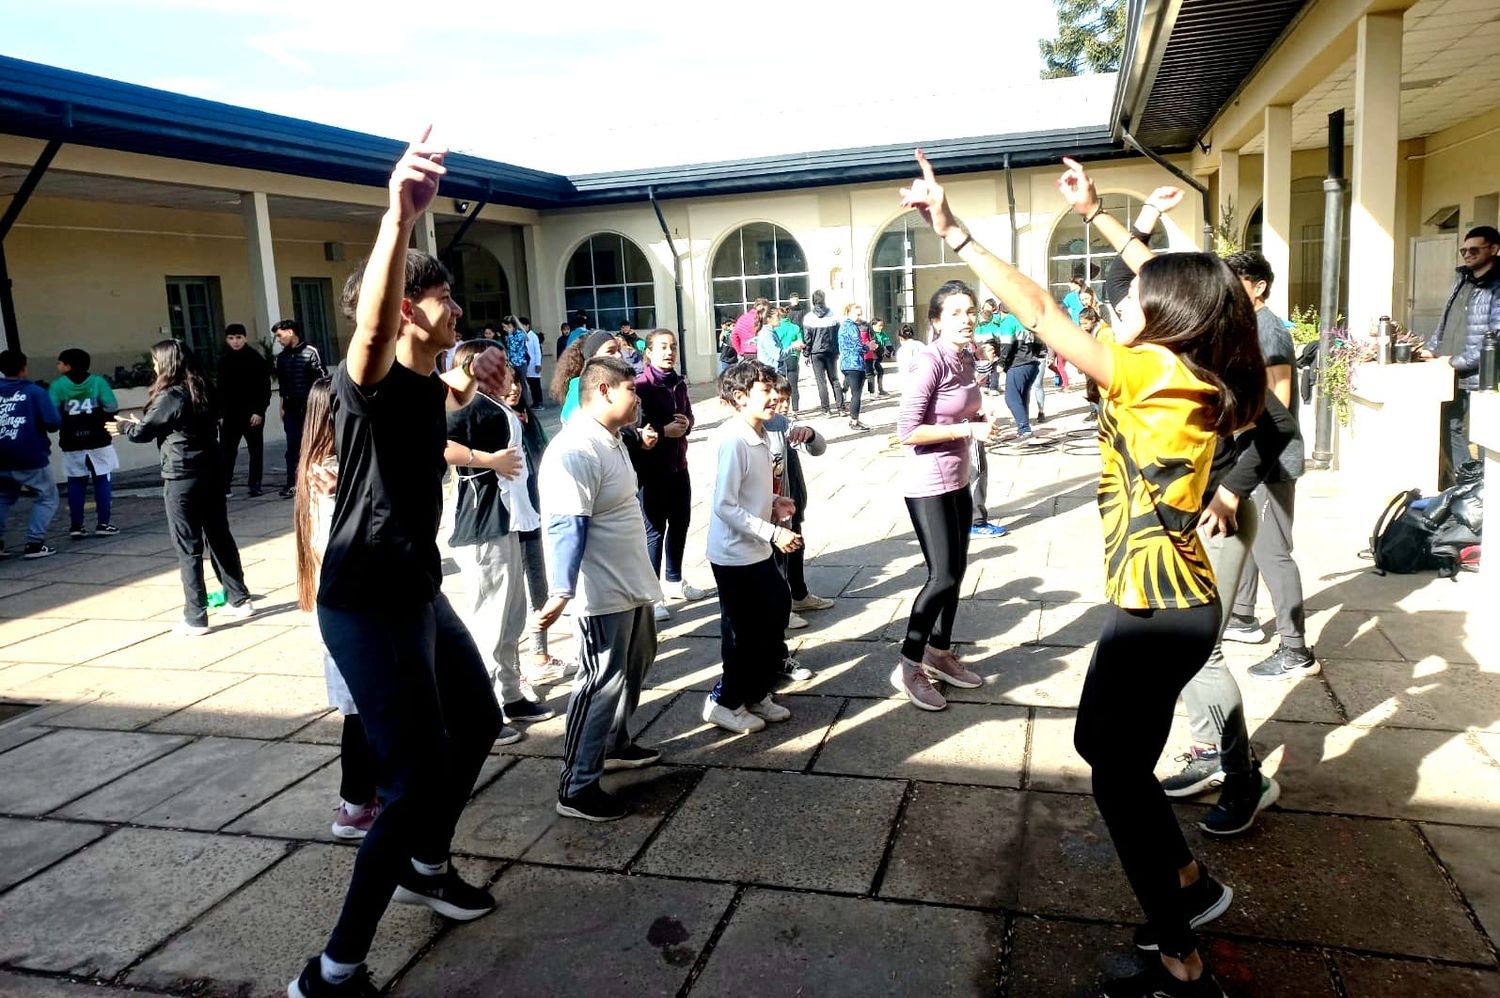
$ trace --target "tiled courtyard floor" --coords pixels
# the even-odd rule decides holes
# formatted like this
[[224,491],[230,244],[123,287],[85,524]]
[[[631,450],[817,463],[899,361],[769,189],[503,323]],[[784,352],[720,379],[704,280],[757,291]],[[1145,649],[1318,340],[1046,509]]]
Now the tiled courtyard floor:
[[[896,407],[880,399],[867,412],[875,432],[853,437],[834,419],[829,454],[804,461],[813,498],[806,528],[812,589],[837,600],[791,642],[816,677],[787,691],[793,720],[741,738],[706,728],[698,712],[717,671],[717,603],[676,606],[637,721],[666,765],[606,780],[635,806],[627,820],[602,827],[559,818],[551,809],[563,720],[540,723],[486,766],[454,843],[463,870],[493,883],[500,910],[482,921],[452,928],[419,909],[392,907],[370,959],[375,978],[398,995],[760,996],[1067,995],[1133,965],[1129,926],[1139,919],[1071,744],[1073,715],[1102,600],[1095,454],[1073,393],[1053,396],[1052,448],[991,456],[990,508],[1013,533],[974,545],[957,632],[985,687],[956,692],[947,712],[923,714],[898,701],[887,683],[898,634],[924,572],[899,494],[900,456],[885,446]],[[326,707],[319,654],[295,605],[288,501],[233,499],[231,514],[262,614],[195,640],[172,635],[181,596],[157,498],[143,491],[118,500],[119,537],[69,542],[50,560],[0,562],[0,700],[42,705],[0,725],[0,995],[275,995],[321,943],[336,913],[354,852],[327,833],[336,799],[338,722]],[[1373,576],[1357,555],[1384,497],[1343,495],[1336,473],[1304,479],[1296,534],[1322,676],[1291,685],[1244,684],[1256,741],[1285,792],[1249,836],[1214,842],[1190,825],[1202,803],[1181,807],[1190,843],[1236,892],[1234,907],[1205,934],[1231,996],[1500,996],[1500,656],[1471,579]],[[704,404],[692,454],[697,493],[689,581],[711,584],[703,555],[717,407]],[[1228,646],[1241,673],[1272,647]],[[549,691],[561,711],[568,689]]]

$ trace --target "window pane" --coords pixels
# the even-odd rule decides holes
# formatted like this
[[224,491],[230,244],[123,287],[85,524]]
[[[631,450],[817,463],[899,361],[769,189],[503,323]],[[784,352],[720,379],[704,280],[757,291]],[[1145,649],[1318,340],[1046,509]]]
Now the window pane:
[[715,305],[737,305],[740,311],[746,309],[742,283],[738,278],[733,280],[715,280],[712,285]]
[[941,241],[928,226],[914,226],[908,230],[908,239],[911,245],[911,251],[915,264],[922,266],[936,265],[943,262]]
[[780,303],[784,305],[789,297],[793,292],[799,294],[804,304],[810,299],[809,282],[809,277],[800,276],[782,277],[779,282],[779,289]]
[[637,330],[650,330],[658,327],[655,309],[650,306],[636,309],[628,314],[633,315],[632,324]]
[[627,317],[626,309],[621,308],[601,308],[593,324],[593,328],[604,329],[612,332],[618,330]]
[[774,301],[777,297],[776,281],[775,277],[763,277],[761,278],[747,278],[745,282],[746,296],[747,300],[752,303],[758,298],[765,298],[769,301]]
[[630,283],[648,283],[653,281],[653,276],[647,258],[640,248],[633,243],[627,241],[624,246],[624,256],[625,280]]
[[625,289],[627,304],[631,307],[648,307],[655,305],[654,292],[654,287],[650,285],[632,285]]
[[903,266],[905,253],[904,244],[904,233],[898,229],[894,231],[888,230],[881,235],[877,241],[873,259],[873,267],[878,268],[895,268]]
[[723,305],[716,305],[715,310],[715,335],[717,336],[718,328],[725,321],[732,322],[736,320],[740,314],[744,311],[743,307]]
[[567,311],[570,315],[580,309],[590,313],[591,317],[595,307],[594,297],[592,288],[569,290],[565,292],[565,299]]
[[768,223],[751,223],[740,229],[744,247],[744,272],[747,276],[775,274],[775,228]]
[[615,236],[596,236],[593,240],[593,253],[594,283],[598,285],[619,284],[624,281],[624,269],[622,255],[622,246],[620,238]]
[[738,277],[743,273],[740,256],[741,250],[741,242],[740,233],[735,233],[725,240],[716,254],[712,270],[713,278],[721,278]]
[[565,285],[569,287],[581,287],[593,285],[590,248],[590,241],[586,241],[575,251],[568,264],[565,275]]
[[776,270],[780,273],[802,273],[808,270],[806,258],[800,246],[791,235],[784,230],[776,229]]

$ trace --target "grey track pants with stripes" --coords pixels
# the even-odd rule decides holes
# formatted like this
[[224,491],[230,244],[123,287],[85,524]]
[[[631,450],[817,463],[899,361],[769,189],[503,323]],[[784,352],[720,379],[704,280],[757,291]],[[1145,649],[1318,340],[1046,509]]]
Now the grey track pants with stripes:
[[560,796],[573,795],[601,777],[606,754],[631,744],[629,722],[637,707],[646,674],[654,660],[657,647],[654,605],[650,603],[613,614],[579,615],[575,622],[578,645],[579,679],[567,710],[563,765],[559,788]]

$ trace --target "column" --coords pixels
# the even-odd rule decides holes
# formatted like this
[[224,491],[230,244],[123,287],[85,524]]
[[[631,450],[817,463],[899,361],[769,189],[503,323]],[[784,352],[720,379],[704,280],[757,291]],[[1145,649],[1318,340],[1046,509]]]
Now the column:
[[1240,192],[1240,162],[1238,150],[1222,152],[1220,158],[1218,208],[1215,219],[1220,222],[1224,221],[1226,209],[1233,209],[1234,236],[1236,240],[1242,238],[1248,214],[1247,206],[1243,203]]
[[435,257],[438,256],[438,248],[435,230],[435,215],[429,210],[423,214],[414,229],[414,238],[415,248]]
[[1292,107],[1285,105],[1266,107],[1264,114],[1263,227],[1263,252],[1270,264],[1275,277],[1267,304],[1276,315],[1286,318],[1290,310],[1289,294],[1290,280],[1292,136]]
[[557,328],[563,317],[552,313],[551,308],[546,308],[541,287],[538,248],[540,225],[517,225],[516,230],[522,244],[521,249],[525,270],[528,315],[532,318],[532,325],[545,345],[549,342],[548,331],[555,335]]
[[267,195],[262,192],[245,192],[240,195],[248,251],[250,286],[254,315],[252,342],[258,342],[263,346],[269,346],[271,341],[271,327],[282,318],[279,302],[278,286],[270,224]]
[[1395,251],[1400,115],[1400,73],[1393,68],[1402,66],[1403,18],[1401,12],[1365,15],[1358,26],[1354,104],[1354,132],[1350,223],[1349,290],[1349,330],[1362,335],[1379,316],[1394,313]]

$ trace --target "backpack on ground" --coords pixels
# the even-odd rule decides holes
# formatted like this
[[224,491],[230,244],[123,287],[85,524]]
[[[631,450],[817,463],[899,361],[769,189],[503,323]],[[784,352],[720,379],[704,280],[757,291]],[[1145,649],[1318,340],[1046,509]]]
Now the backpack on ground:
[[1428,567],[1427,554],[1431,538],[1436,528],[1416,506],[1422,501],[1421,489],[1412,489],[1398,494],[1391,499],[1376,522],[1370,538],[1369,551],[1378,574],[1412,574]]
[[1369,551],[1378,573],[1409,574],[1435,568],[1442,577],[1454,578],[1461,569],[1476,563],[1482,537],[1483,513],[1483,480],[1468,474],[1456,485],[1433,497],[1423,499],[1419,490],[1409,490],[1393,497],[1377,521],[1371,536]]

